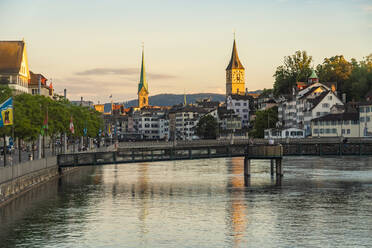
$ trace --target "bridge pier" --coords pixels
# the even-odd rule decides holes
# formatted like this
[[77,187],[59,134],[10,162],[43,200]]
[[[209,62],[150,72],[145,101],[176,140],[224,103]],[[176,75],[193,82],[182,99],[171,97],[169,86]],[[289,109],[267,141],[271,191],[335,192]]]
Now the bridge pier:
[[250,160],[249,158],[245,157],[244,160],[244,176],[245,178],[249,178],[251,173]]
[[282,177],[283,175],[282,159],[276,159],[276,164],[275,162],[276,166],[276,176],[278,177]]
[[272,177],[274,174],[274,159],[271,159],[270,162],[271,167],[270,168],[270,173]]

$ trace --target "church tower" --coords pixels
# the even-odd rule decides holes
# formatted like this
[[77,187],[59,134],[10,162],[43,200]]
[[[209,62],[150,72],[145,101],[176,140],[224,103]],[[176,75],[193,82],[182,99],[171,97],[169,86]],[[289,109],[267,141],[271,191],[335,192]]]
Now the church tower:
[[145,68],[144,63],[144,50],[143,48],[142,55],[142,61],[141,68],[140,81],[138,87],[138,107],[141,108],[148,106],[148,95],[149,93],[148,88],[148,84],[146,78]]
[[226,96],[237,94],[242,95],[246,94],[245,93],[245,70],[239,59],[236,46],[235,37],[234,39],[232,53],[230,61],[226,69]]

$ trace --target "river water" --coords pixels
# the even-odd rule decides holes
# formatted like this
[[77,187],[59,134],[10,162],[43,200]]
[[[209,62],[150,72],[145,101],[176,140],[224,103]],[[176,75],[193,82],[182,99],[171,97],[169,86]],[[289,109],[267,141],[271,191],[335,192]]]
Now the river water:
[[331,158],[309,157],[291,157],[283,159],[284,175],[282,181],[277,181],[269,175],[269,161],[252,161],[252,175],[248,187],[244,187],[243,158],[237,158],[110,165],[99,167],[86,167],[61,179],[49,182],[25,194],[0,209],[0,247],[182,247],[372,247],[372,158],[360,157]]

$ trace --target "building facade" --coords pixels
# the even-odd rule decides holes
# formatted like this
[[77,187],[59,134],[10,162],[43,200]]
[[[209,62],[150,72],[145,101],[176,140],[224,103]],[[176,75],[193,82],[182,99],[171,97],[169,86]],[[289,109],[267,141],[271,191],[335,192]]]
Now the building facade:
[[0,41],[0,84],[7,85],[17,93],[29,93],[28,85],[31,79],[29,70],[27,54],[26,47],[26,43],[23,41]]
[[313,119],[311,122],[312,133],[313,137],[361,137],[360,127],[359,120],[359,113],[338,113],[336,114],[329,114],[325,116],[318,118]]
[[343,106],[344,104],[338,97],[333,90],[322,84],[318,83],[316,79],[311,78],[311,82],[316,82],[300,90],[293,90],[293,95],[281,100],[278,106],[278,117],[280,126],[286,128],[293,127],[303,129],[305,130],[305,135],[307,136],[312,135],[311,120],[324,116],[331,113],[331,108],[335,105]]
[[246,95],[240,95],[234,94],[236,95],[231,95],[227,97],[227,99],[226,106],[228,110],[232,110],[236,113],[235,114],[239,116],[241,121],[241,127],[245,128],[249,127],[250,115],[250,109],[249,102],[251,98],[250,96]]

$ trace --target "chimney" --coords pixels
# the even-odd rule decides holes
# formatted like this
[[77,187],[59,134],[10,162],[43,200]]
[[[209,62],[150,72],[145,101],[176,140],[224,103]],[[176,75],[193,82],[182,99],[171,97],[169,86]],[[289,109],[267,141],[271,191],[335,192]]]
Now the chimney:
[[345,105],[346,103],[346,93],[343,93],[342,96],[342,101]]

